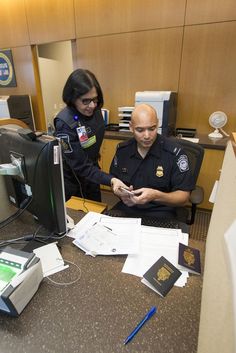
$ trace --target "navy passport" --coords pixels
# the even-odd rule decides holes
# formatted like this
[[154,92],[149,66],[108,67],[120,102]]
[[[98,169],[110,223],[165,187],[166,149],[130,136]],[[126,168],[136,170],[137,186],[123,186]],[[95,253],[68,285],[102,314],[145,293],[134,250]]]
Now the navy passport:
[[179,243],[179,250],[178,259],[179,269],[183,270],[188,271],[195,274],[201,274],[201,272],[200,251],[198,249],[190,247],[181,243]]
[[157,260],[143,276],[144,280],[143,283],[145,284],[146,280],[153,287],[155,288],[152,289],[164,298],[174,285],[174,284],[181,275],[181,272],[171,263],[164,257],[162,256]]

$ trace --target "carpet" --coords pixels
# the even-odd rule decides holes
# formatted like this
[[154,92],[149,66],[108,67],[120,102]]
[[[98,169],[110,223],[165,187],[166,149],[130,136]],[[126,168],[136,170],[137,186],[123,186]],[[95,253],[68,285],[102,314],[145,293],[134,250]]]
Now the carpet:
[[211,211],[207,210],[198,209],[195,216],[195,220],[194,224],[190,226],[190,238],[195,240],[206,241],[207,235],[211,217]]

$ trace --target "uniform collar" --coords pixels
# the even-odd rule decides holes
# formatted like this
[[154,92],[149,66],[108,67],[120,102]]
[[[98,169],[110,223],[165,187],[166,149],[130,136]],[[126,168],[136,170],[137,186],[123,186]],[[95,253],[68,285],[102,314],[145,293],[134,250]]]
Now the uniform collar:
[[[165,143],[165,139],[162,135],[158,134],[157,133],[157,137],[155,141],[148,152],[147,155],[153,155],[157,157],[160,157],[161,155],[161,151]],[[137,143],[135,139],[133,137],[130,141],[130,147],[128,151],[129,156],[132,157],[136,157],[140,158],[140,156],[137,150]]]
[[138,157],[138,158],[140,157],[137,151],[137,143],[135,139],[133,137],[130,141],[130,147],[128,151],[129,156],[132,157]]
[[157,133],[157,137],[155,141],[151,147],[148,153],[149,154],[153,155],[157,157],[160,157],[161,156],[161,152],[165,143],[165,139],[162,135],[158,134]]

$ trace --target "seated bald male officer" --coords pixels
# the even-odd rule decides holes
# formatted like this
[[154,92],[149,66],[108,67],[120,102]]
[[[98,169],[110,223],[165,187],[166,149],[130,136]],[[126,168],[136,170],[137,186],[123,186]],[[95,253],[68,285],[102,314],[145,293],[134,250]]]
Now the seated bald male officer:
[[116,153],[111,164],[110,173],[121,180],[127,185],[129,185],[128,192],[122,189],[117,194],[121,200],[114,208],[121,214],[132,217],[139,216],[151,216],[161,218],[176,218],[176,207],[182,206],[188,201],[191,190],[195,187],[189,167],[189,162],[187,156],[176,140],[171,139],[158,134],[158,121],[156,112],[154,108],[146,104],[139,104],[134,110],[131,117],[130,129],[133,134],[133,138],[127,141],[120,143],[117,147]]

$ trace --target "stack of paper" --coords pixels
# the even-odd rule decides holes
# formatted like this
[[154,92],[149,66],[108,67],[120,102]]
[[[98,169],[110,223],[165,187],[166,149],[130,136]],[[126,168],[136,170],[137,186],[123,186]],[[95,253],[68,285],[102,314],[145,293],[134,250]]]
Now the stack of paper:
[[122,131],[129,131],[129,124],[131,120],[131,115],[134,109],[134,107],[118,107],[119,125],[119,130]]
[[76,239],[72,242],[87,254],[92,256],[101,255],[111,255],[132,254],[139,253],[139,249],[141,226],[141,219],[135,218],[128,218],[112,217],[90,211],[75,227],[68,235]]
[[[67,234],[74,239],[73,243],[81,249],[87,254],[92,256],[101,255],[113,255],[128,254],[122,272],[141,277],[159,258],[163,256],[176,267],[178,267],[178,256],[179,242],[188,246],[188,234],[183,233],[180,229],[161,228],[145,226],[141,226],[141,218],[132,218],[112,217],[94,212],[90,212]],[[174,284],[181,287],[186,284],[188,276],[188,271],[181,271],[182,275]]]

